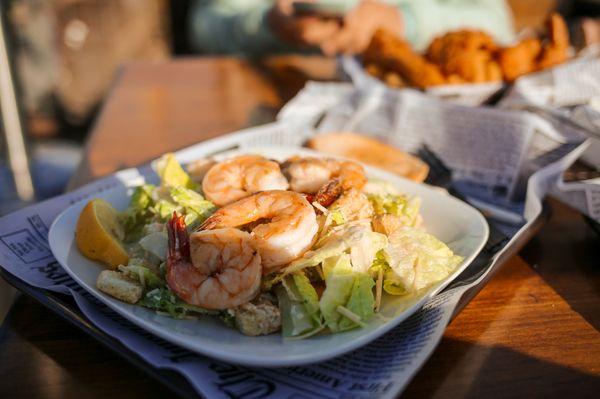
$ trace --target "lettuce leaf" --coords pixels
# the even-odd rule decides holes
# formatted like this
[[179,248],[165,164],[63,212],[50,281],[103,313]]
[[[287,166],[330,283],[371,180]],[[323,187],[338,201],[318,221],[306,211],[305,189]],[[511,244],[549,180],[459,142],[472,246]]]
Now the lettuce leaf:
[[197,185],[185,171],[181,166],[172,153],[167,153],[158,160],[156,164],[157,173],[159,176],[161,181],[161,185],[171,187],[184,187],[190,189],[196,189]]
[[213,213],[216,208],[214,204],[206,199],[199,193],[184,187],[173,187],[169,189],[167,194],[163,193],[162,198],[157,200],[153,208],[152,208],[155,213],[163,223],[169,220],[172,216],[174,211],[185,215],[185,221],[189,230],[193,230],[197,225],[201,223],[209,216]]
[[351,262],[354,270],[361,273],[366,273],[371,266],[378,252],[387,246],[387,236],[376,232],[367,231],[351,246],[350,251]]
[[170,192],[170,196],[175,202],[178,205],[185,211],[186,217],[186,223],[188,226],[202,223],[209,216],[213,213],[216,208],[214,204],[206,199],[200,194],[190,189],[182,187],[173,187]]
[[191,314],[217,314],[218,312],[206,309],[185,303],[174,294],[170,289],[165,287],[161,288],[156,288],[146,293],[137,304],[159,312],[165,313],[174,318],[179,319],[185,318]]
[[288,288],[285,288],[284,284],[278,284],[274,290],[277,297],[282,319],[282,333],[284,337],[295,337],[300,335],[307,334],[314,331],[320,327],[320,323],[316,323],[314,319],[308,311],[304,303],[299,300],[300,298],[298,293],[290,292],[294,288],[290,288],[294,283],[288,275],[285,283]]
[[128,207],[121,215],[121,222],[125,231],[125,242],[133,242],[138,240],[142,233],[144,226],[151,221],[154,215],[153,209],[154,201],[152,195],[156,187],[150,184],[145,184],[135,188],[130,200],[130,203]]
[[321,325],[321,319],[318,294],[304,273],[298,271],[291,276],[298,294],[303,304],[306,311],[309,315],[317,324]]
[[[365,322],[369,320],[374,314],[374,308],[375,300],[373,290],[375,283],[369,274],[358,273],[355,277],[351,292],[350,297],[345,307],[350,311],[360,318],[360,321]],[[339,323],[339,327],[340,331],[351,329],[361,325],[346,317],[342,317]]]
[[368,194],[367,196],[373,206],[375,213],[379,215],[384,214],[391,214],[401,218],[403,225],[414,227],[418,220],[419,213],[421,202],[420,198],[416,197],[411,198],[401,195],[386,193],[388,194]]
[[316,249],[308,252],[303,257],[292,262],[288,267],[284,269],[284,274],[289,274],[301,270],[305,268],[323,264],[323,270],[326,277],[329,269],[325,264],[328,258],[335,258],[350,251],[351,266],[354,271],[366,273],[371,265],[376,253],[381,249],[387,245],[387,237],[379,233],[373,232],[369,224],[346,224],[331,233],[316,244]]
[[168,200],[164,199],[158,200],[153,208],[154,212],[156,213],[162,223],[169,221],[172,216],[174,212],[178,212],[182,209],[178,205]]
[[334,264],[331,266],[326,275],[326,287],[319,302],[319,305],[327,327],[333,332],[340,331],[340,321],[342,317],[337,310],[338,306],[345,306],[350,298],[354,284],[356,275],[351,266],[349,254],[343,254],[338,256]]
[[409,227],[403,227],[389,235],[389,245],[384,249],[385,258],[388,263],[393,274],[386,272],[384,276],[384,289],[389,293],[399,294],[410,293],[417,291],[445,278],[462,262],[463,258],[455,254],[442,242],[433,236],[420,229]]
[[336,209],[332,209],[334,210],[330,210],[331,216],[332,221],[337,225],[341,225],[346,223],[345,217],[341,211],[342,210]]
[[161,261],[165,261],[167,257],[168,245],[168,241],[167,234],[164,230],[163,232],[154,232],[147,235],[141,238],[139,242],[140,246],[146,251],[150,253]]
[[372,276],[376,277],[381,269],[383,276],[383,290],[389,294],[394,295],[404,295],[408,293],[404,287],[403,282],[394,272],[386,259],[385,249],[381,249],[377,254],[369,271]]
[[138,282],[146,289],[151,289],[164,287],[166,282],[157,275],[149,268],[143,265],[142,262],[132,259],[127,266],[119,265],[119,271],[123,273],[127,276]]
[[323,263],[326,259],[338,256],[348,249],[348,245],[342,240],[336,240],[338,241],[333,241],[326,245],[313,251],[310,251],[304,255],[305,256],[292,262],[289,266],[284,269],[284,274],[289,274],[303,269],[307,267],[313,267]]

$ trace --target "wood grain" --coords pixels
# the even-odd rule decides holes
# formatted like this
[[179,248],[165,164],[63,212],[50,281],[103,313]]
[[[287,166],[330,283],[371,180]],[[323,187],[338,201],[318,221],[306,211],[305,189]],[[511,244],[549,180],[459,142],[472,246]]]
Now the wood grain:
[[[517,257],[511,259],[450,325],[437,349],[406,390],[404,397],[455,398],[504,397],[595,397],[600,390],[600,266],[598,255],[599,239],[576,212],[555,201],[550,201],[554,213],[546,226]],[[242,60],[215,58],[156,64],[133,64],[123,70],[89,140],[84,161],[73,183],[79,184],[122,168],[144,162],[163,153],[255,123],[256,119],[267,120],[286,98],[285,74],[257,68]],[[22,297],[11,312],[0,336],[0,378],[0,397],[23,398],[138,398],[171,397],[160,385],[32,301]],[[299,86],[297,70],[289,85]],[[271,112],[256,111],[266,108]]]

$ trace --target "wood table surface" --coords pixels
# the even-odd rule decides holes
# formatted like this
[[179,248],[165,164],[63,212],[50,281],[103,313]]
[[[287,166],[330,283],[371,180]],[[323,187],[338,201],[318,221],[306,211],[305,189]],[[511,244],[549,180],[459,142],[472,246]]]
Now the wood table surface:
[[[600,397],[600,240],[575,211],[550,199],[552,215],[544,227],[518,255],[509,260],[487,285],[450,324],[439,346],[402,395],[408,398]],[[141,164],[163,153],[231,131],[271,120],[277,110],[302,84],[307,77],[328,77],[335,68],[329,61],[300,57],[285,61],[274,59],[258,67],[236,58],[185,59],[159,64],[133,64],[126,67],[117,79],[89,139],[81,166],[71,184],[76,186],[125,167]],[[0,398],[160,398],[173,396],[165,388],[31,299],[22,296],[14,305],[0,332]]]

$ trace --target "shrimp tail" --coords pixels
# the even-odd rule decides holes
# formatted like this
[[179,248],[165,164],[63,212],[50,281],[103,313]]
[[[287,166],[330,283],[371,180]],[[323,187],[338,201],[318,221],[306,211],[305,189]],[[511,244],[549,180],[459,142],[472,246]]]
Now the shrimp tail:
[[211,230],[216,228],[219,224],[221,219],[219,214],[215,213],[204,221],[198,228],[197,230],[201,231],[202,230]]
[[186,228],[186,224],[183,216],[178,214],[174,211],[172,217],[167,224],[168,242],[168,259],[169,263],[190,258],[190,246],[188,233]]
[[307,200],[311,203],[316,202],[322,206],[327,208],[329,206],[341,195],[343,191],[343,187],[342,183],[339,178],[334,178],[320,188],[316,194],[307,196]]

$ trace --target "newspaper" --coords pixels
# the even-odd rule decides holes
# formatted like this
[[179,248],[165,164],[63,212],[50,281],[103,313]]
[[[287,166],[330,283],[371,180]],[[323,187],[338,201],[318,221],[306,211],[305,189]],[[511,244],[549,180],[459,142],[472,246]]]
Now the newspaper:
[[[590,138],[590,149],[582,154],[582,159],[598,168],[600,164],[600,47],[586,49],[577,59],[552,69],[520,78],[498,105],[506,109],[526,109],[555,120],[559,123],[572,123],[582,128]],[[576,182],[566,182],[558,175],[550,194],[579,210],[600,223],[600,178]]]
[[[446,108],[446,104],[412,93],[390,96],[385,91],[369,93],[344,85],[311,84],[281,112],[278,122],[208,141],[176,153],[182,163],[235,147],[252,147],[260,145],[300,145],[315,132],[310,124],[322,119],[319,130],[336,127],[366,130],[405,148],[416,148],[420,129],[422,137],[447,164],[458,171],[459,179],[472,180],[498,204],[521,210],[522,223],[512,226],[510,236],[498,243],[489,243],[481,256],[465,272],[468,276],[427,302],[422,309],[383,337],[355,351],[328,361],[308,366],[272,369],[242,367],[221,362],[188,351],[161,339],[133,325],[96,300],[74,282],[54,259],[48,247],[48,227],[59,213],[74,203],[87,200],[100,192],[136,178],[156,178],[148,166],[123,171],[69,193],[10,214],[0,219],[0,264],[5,271],[36,287],[73,296],[80,309],[92,323],[157,368],[174,370],[184,376],[199,395],[212,398],[391,398],[397,396],[429,357],[440,340],[463,293],[483,279],[503,252],[522,234],[541,212],[541,200],[555,178],[585,149],[586,143],[552,130],[551,126],[542,126],[531,117],[508,111],[492,112],[488,110],[478,111],[466,107]],[[462,146],[469,146],[471,154],[497,145],[496,154],[486,153],[495,160],[467,157]],[[528,174],[524,200],[512,199],[522,173]],[[511,163],[531,167],[536,159],[541,166],[536,171],[524,172]],[[556,154],[540,161],[538,152],[542,147]],[[507,190],[490,190],[485,184],[505,185]],[[390,127],[386,136],[385,125]]]

